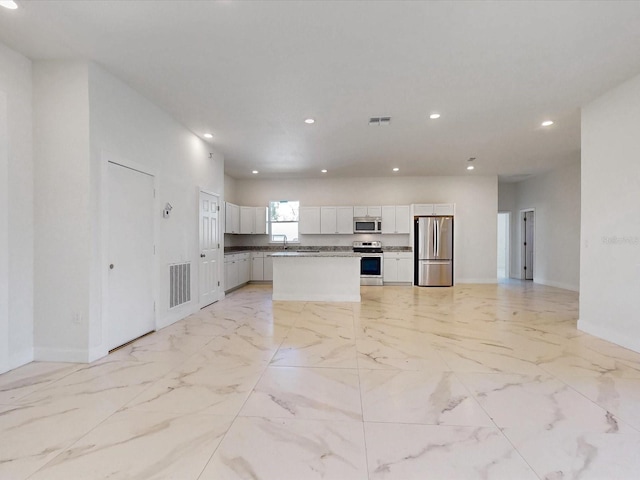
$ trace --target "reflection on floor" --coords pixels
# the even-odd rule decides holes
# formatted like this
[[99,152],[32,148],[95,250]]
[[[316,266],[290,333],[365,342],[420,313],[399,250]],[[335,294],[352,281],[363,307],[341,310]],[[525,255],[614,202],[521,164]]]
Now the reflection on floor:
[[640,456],[640,355],[576,331],[577,293],[528,283],[510,282],[497,285],[460,285],[453,288],[364,287],[362,304],[271,302],[269,286],[248,286],[181,322],[140,340],[91,365],[34,363],[0,376],[0,479],[101,479],[340,479],[561,479],[638,479]]

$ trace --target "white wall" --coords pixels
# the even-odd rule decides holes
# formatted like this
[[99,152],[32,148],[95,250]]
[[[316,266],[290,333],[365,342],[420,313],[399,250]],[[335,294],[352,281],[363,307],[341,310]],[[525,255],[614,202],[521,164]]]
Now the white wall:
[[35,157],[35,334],[34,338],[36,359],[70,361],[86,361],[88,342],[89,297],[90,290],[89,275],[91,263],[91,235],[89,139],[88,69],[86,64],[78,62],[50,62],[40,61],[33,64]]
[[[497,178],[493,176],[469,176],[450,177],[341,178],[269,180],[236,179],[237,203],[253,206],[268,205],[268,201],[281,199],[298,200],[304,205],[405,205],[415,203],[456,203],[455,236],[455,281],[459,283],[472,282],[496,282],[497,200]],[[348,245],[357,237],[345,236],[312,236],[308,241],[316,245],[323,245],[322,241]],[[408,246],[409,236],[389,236],[375,237],[390,245],[402,244]],[[266,242],[266,237],[253,237],[252,242]]]
[[[107,319],[102,316],[106,264],[106,179],[104,175],[108,159],[115,159],[138,167],[155,175],[157,182],[157,236],[156,249],[157,325],[163,327],[198,309],[198,197],[200,188],[224,196],[223,158],[208,145],[145,98],[95,64],[60,62],[34,62],[34,95],[37,142],[36,186],[38,190],[36,224],[38,239],[36,243],[36,358],[46,360],[90,361],[107,353]],[[192,260],[192,300],[188,305],[168,311],[168,264]],[[161,209],[167,201],[174,206],[170,219],[162,219]]]
[[228,175],[224,175],[225,200],[231,203],[238,204],[240,201],[237,196],[237,183],[236,179]]
[[640,163],[637,158],[640,147],[640,136],[637,129],[640,124],[640,75],[625,83],[586,106],[582,111],[582,201],[580,297],[580,318],[577,328],[640,352]]
[[33,179],[32,66],[30,60],[0,44],[0,373],[33,360],[33,270],[34,266],[33,247],[34,238],[33,219]]
[[[199,188],[218,195],[224,201],[224,163],[222,155],[151,102],[97,65],[89,64],[89,92],[91,116],[91,151],[92,181],[96,186],[94,191],[98,191],[105,186],[100,178],[101,168],[108,157],[116,157],[135,164],[156,175],[158,184],[157,201],[157,265],[158,323],[161,328],[198,310],[198,281],[199,241],[198,220]],[[192,261],[192,301],[188,304],[169,310],[169,264]],[[92,302],[91,347],[98,356],[103,347],[104,324],[101,319],[99,309],[101,292],[98,288],[103,267],[97,254],[93,256],[92,283],[97,286],[91,295],[97,300]],[[169,219],[162,218],[161,210],[167,202],[174,206]],[[98,253],[107,247],[100,244],[99,236],[94,236],[95,249]],[[100,231],[102,224],[96,220],[94,230]],[[223,262],[220,261],[219,279],[223,276]],[[92,200],[97,205],[100,200],[97,195]]]
[[505,208],[511,203],[512,218],[511,278],[521,278],[523,239],[521,229],[522,224],[521,210],[535,209],[534,268],[534,282],[575,291],[579,291],[580,261],[580,160],[576,159],[564,166],[542,175],[514,184],[500,184],[500,198]]

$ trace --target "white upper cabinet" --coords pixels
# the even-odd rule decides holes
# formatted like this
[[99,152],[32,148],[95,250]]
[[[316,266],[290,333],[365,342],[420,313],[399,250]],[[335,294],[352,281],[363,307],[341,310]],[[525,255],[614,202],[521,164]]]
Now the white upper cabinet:
[[455,204],[451,203],[446,204],[417,204],[413,205],[413,211],[414,215],[419,216],[439,215],[440,216],[450,215],[454,215],[455,208]]
[[381,207],[382,227],[382,234],[406,234],[410,233],[410,207],[407,205],[403,205],[399,206],[385,206]]
[[321,234],[333,234],[337,233],[336,227],[337,217],[337,212],[336,207],[321,207]]
[[321,234],[353,234],[353,207],[338,207],[328,206],[320,208],[321,228]]
[[267,207],[255,207],[255,227],[254,234],[267,234]]
[[298,226],[300,234],[321,234],[321,211],[320,207],[301,207],[299,209],[299,222]]
[[343,207],[337,207],[337,227],[336,229],[338,234],[353,234],[353,217],[354,219],[353,207],[349,206]]
[[229,202],[225,202],[225,233],[231,234],[235,234],[239,233],[240,229],[240,208],[236,205]]
[[240,225],[239,234],[251,234],[255,233],[255,211],[254,207],[240,206]]
[[382,208],[379,206],[354,206],[353,209],[353,217],[382,217]]

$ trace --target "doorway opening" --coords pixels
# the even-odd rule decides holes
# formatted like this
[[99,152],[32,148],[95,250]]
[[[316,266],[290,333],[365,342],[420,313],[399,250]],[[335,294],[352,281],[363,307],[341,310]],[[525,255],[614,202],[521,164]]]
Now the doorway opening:
[[531,209],[521,211],[521,229],[522,251],[522,267],[521,278],[527,280],[534,280],[534,251],[535,247],[534,243],[535,239],[535,211]]
[[510,278],[509,248],[510,244],[510,212],[500,212],[498,215],[498,220],[497,224],[498,228],[497,237],[497,275],[498,279]]

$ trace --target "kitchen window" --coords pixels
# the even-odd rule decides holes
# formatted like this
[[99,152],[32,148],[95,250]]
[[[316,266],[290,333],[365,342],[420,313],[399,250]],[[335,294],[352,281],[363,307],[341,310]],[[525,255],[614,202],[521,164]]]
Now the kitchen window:
[[271,201],[269,204],[269,228],[270,242],[277,243],[283,243],[285,239],[287,243],[299,243],[298,229],[299,215],[299,201],[293,201],[281,200],[279,201]]

